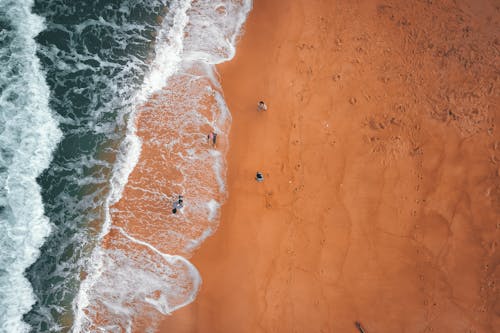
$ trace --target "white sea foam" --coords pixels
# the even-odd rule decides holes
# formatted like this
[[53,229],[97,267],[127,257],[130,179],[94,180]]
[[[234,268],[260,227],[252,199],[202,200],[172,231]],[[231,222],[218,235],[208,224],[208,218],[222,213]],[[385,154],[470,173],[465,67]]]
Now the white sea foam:
[[[84,332],[98,328],[108,331],[131,330],[134,313],[148,317],[149,307],[165,315],[193,301],[201,282],[199,274],[193,265],[182,256],[163,253],[157,248],[165,248],[165,242],[173,237],[184,244],[184,252],[188,253],[199,246],[216,228],[221,202],[205,196],[186,199],[186,206],[178,217],[184,220],[202,216],[208,223],[199,230],[197,237],[190,239],[178,231],[157,232],[154,239],[145,238],[113,225],[109,208],[120,199],[129,176],[138,163],[142,144],[136,133],[135,122],[136,110],[129,119],[127,137],[122,146],[111,182],[112,190],[106,203],[107,217],[100,239],[110,232],[119,232],[119,236],[113,238],[111,249],[98,246],[93,253],[87,277],[83,282],[74,303],[75,321],[73,328],[74,332]],[[173,75],[194,76],[186,82],[195,86],[207,81],[212,83],[206,87],[207,96],[213,96],[216,106],[209,118],[196,112],[196,100],[179,107],[178,120],[182,124],[209,125],[226,141],[231,117],[221,93],[213,65],[229,60],[234,56],[236,40],[251,7],[251,0],[176,0],[171,3],[169,12],[163,22],[156,41],[155,54],[149,74],[145,77],[143,86],[137,97],[137,105],[167,85]],[[191,188],[204,188],[204,183],[197,180],[197,170],[192,165],[213,161],[213,170],[216,181],[215,189],[206,191],[207,196],[217,192],[223,201],[225,190],[225,156],[212,150],[202,153],[190,147],[176,153],[184,165],[178,167],[185,181],[174,185],[183,193]],[[154,139],[153,143],[165,147],[167,151],[186,145],[186,141],[173,139],[167,142]],[[144,193],[163,201],[164,194],[157,191],[143,188]],[[102,323],[96,324],[91,320],[97,311],[104,318]],[[199,68],[199,76],[181,72],[188,68]],[[182,174],[186,170],[194,170],[195,174]],[[196,227],[186,222],[186,228]]]
[[152,93],[164,87],[168,78],[176,71],[181,60],[181,55],[184,45],[183,34],[189,19],[187,12],[191,5],[191,0],[179,0],[173,1],[169,13],[173,14],[172,19],[166,18],[164,19],[156,40],[155,53],[155,58],[151,66],[151,70],[145,78],[142,90],[139,96],[140,100],[145,100]]
[[25,271],[38,257],[40,248],[51,229],[49,220],[45,216],[39,187],[35,179],[50,163],[52,152],[60,138],[60,132],[48,106],[49,92],[36,55],[36,45],[34,38],[44,27],[42,19],[31,13],[32,0],[2,0],[0,4],[0,14],[10,27],[0,32],[3,43],[9,43],[8,47],[0,48],[0,83],[2,87],[0,98],[0,169],[0,203],[2,207],[0,218],[0,332],[26,332],[30,327],[22,321],[23,314],[29,311],[35,301],[31,286],[24,276]]
[[189,24],[187,28],[188,33],[185,37],[184,41],[185,45],[183,57],[184,61],[202,61],[208,64],[218,64],[234,58],[236,41],[240,33],[240,30],[251,8],[252,4],[251,0],[222,0],[218,1],[206,0],[194,0],[193,5],[188,12],[189,18]]

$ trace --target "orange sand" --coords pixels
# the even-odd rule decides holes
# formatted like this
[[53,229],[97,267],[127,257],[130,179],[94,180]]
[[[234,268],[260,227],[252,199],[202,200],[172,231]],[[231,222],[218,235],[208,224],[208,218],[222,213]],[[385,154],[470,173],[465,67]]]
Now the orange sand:
[[[228,199],[223,208],[221,225],[215,235],[206,241],[192,259],[204,281],[196,302],[174,313],[163,322],[160,332],[254,333],[259,332],[358,332],[353,322],[360,321],[366,332],[500,332],[500,321],[498,236],[500,227],[500,144],[498,107],[500,6],[493,0],[362,1],[256,0],[234,60],[219,67],[226,99],[233,116],[228,159]],[[270,108],[265,114],[255,111],[258,99],[264,99]],[[265,181],[259,184],[252,179],[258,169],[264,173]]]

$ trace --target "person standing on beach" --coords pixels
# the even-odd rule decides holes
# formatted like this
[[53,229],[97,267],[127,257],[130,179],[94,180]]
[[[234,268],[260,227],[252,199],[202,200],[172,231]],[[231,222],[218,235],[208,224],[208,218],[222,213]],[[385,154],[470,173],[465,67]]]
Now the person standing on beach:
[[257,110],[260,111],[267,111],[267,105],[263,102],[265,101],[259,101],[258,104]]
[[257,182],[262,182],[264,179],[264,177],[262,173],[260,172],[258,172],[257,171],[256,176],[255,178]]

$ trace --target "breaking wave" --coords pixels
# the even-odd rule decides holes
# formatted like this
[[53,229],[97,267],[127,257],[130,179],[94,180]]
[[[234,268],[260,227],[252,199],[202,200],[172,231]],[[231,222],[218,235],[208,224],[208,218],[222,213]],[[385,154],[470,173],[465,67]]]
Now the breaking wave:
[[31,285],[24,275],[26,270],[39,256],[39,250],[51,229],[49,219],[45,216],[40,189],[36,179],[49,165],[53,150],[60,138],[60,131],[49,107],[49,91],[36,54],[35,36],[44,29],[43,19],[31,12],[32,1],[28,0],[0,1],[0,177],[0,332],[26,332],[30,328],[22,319],[23,314],[27,312],[36,301]]

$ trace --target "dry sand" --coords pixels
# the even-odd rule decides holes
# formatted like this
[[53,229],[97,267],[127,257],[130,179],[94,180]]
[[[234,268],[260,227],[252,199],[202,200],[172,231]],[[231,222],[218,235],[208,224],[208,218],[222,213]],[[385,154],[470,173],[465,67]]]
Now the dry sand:
[[[500,211],[499,58],[500,4],[492,0],[363,1],[255,0],[234,60],[219,67],[226,99],[233,116],[228,159],[228,199],[222,210],[222,223],[215,235],[206,241],[192,259],[204,281],[196,302],[175,312],[163,322],[161,332],[253,333],[260,332],[359,332],[353,323],[360,320],[366,332],[500,332],[500,301],[498,297]],[[257,113],[255,105],[260,98],[267,102],[269,111]],[[253,178],[257,170],[264,172],[265,182],[257,183]]]

